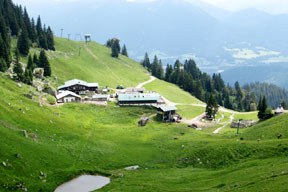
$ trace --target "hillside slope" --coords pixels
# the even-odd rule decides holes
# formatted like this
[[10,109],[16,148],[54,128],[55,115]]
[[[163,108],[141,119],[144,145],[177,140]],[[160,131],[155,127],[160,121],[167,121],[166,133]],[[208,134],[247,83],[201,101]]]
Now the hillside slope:
[[122,55],[117,59],[110,56],[111,52],[108,48],[95,42],[84,43],[84,42],[69,41],[69,40],[60,38],[56,38],[55,46],[57,51],[48,53],[52,67],[52,72],[58,79],[58,85],[70,79],[78,78],[87,81],[94,82],[98,82],[102,86],[109,86],[114,88],[118,85],[123,85],[126,87],[135,86],[140,83],[149,79],[149,77],[145,69],[138,63]]
[[[287,129],[281,128],[281,132],[284,136],[280,139],[273,139],[259,143],[254,139],[241,142],[233,134],[222,136],[199,132],[180,124],[163,124],[152,119],[144,129],[137,126],[137,122],[143,114],[150,116],[156,113],[155,109],[132,107],[98,107],[93,105],[69,104],[58,107],[39,107],[37,95],[33,100],[26,98],[23,94],[35,90],[28,86],[20,87],[14,82],[0,74],[0,122],[0,142],[1,146],[0,155],[0,191],[8,191],[29,189],[27,191],[52,191],[60,184],[82,173],[92,173],[110,176],[112,183],[100,191],[214,191],[259,191],[260,186],[269,191],[286,191],[288,143],[286,137]],[[140,165],[140,170],[133,172],[122,169],[132,165]],[[286,119],[288,115],[283,115],[278,121]],[[272,118],[267,124],[274,122]]]

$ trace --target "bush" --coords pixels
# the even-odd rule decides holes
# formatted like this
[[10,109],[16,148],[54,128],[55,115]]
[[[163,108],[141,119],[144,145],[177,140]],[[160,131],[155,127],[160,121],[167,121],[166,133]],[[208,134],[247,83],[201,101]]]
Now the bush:
[[47,102],[51,105],[55,105],[56,103],[56,98],[50,95],[48,95],[46,96]]

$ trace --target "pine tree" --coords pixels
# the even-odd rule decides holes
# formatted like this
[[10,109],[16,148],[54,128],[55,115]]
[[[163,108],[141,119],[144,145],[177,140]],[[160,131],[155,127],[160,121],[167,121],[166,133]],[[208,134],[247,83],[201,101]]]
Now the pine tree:
[[50,51],[51,50],[55,51],[54,42],[54,36],[52,31],[50,27],[48,27],[47,32],[47,47]]
[[6,62],[7,67],[9,68],[11,60],[10,49],[10,37],[4,19],[0,13],[0,33],[2,40],[2,42],[0,46],[2,47],[0,58],[2,57]]
[[261,97],[259,101],[257,109],[259,110],[258,114],[258,118],[261,120],[267,119],[266,118],[266,113],[267,105],[265,96],[263,97]]
[[157,56],[155,54],[153,61],[151,65],[151,72],[153,76],[156,76],[157,70],[157,66],[159,65],[159,61]]
[[45,51],[43,50],[41,50],[39,57],[39,67],[43,68],[44,70],[44,76],[51,76],[51,69],[50,64],[46,55]]
[[29,41],[27,32],[25,28],[21,31],[21,34],[18,39],[17,46],[17,48],[22,55],[27,56],[29,52]]
[[27,68],[28,69],[32,71],[34,70],[35,66],[32,59],[32,57],[29,53],[28,59]]
[[165,77],[165,81],[170,82],[171,74],[172,76],[173,70],[172,65],[167,64],[169,65],[166,66]]
[[115,38],[111,40],[111,44],[112,42],[111,47],[111,53],[112,51],[111,55],[112,57],[117,58],[118,58],[120,51],[120,46],[119,42],[121,42],[117,39]]
[[36,28],[37,36],[39,37],[43,32],[42,28],[42,24],[40,16],[39,15],[37,19]]
[[35,67],[41,67],[39,65],[39,61],[38,57],[36,53],[34,53],[33,58],[33,62]]
[[151,65],[149,57],[147,52],[146,51],[143,62],[142,63],[143,67],[148,68],[146,69],[151,70]]
[[14,66],[13,70],[14,72],[17,76],[17,80],[22,81],[23,79],[23,71],[22,66],[20,62],[20,54],[18,49],[16,49],[15,54],[15,59]]
[[23,82],[26,84],[31,85],[33,80],[33,78],[32,73],[30,69],[26,68],[25,73],[24,71]]
[[207,102],[206,111],[206,115],[208,119],[214,119],[216,114],[217,114],[218,110],[218,105],[216,100],[213,94],[210,94],[210,96]]
[[2,35],[0,33],[0,71],[5,72],[7,70],[7,66],[6,61],[5,62],[4,56],[6,53],[5,47],[4,43],[2,39]]
[[26,7],[24,7],[23,20],[25,27],[27,30],[28,35],[30,40],[33,42],[34,39],[32,29],[33,31],[30,19],[26,9]]
[[125,45],[125,43],[122,48],[121,54],[128,57],[128,53]]

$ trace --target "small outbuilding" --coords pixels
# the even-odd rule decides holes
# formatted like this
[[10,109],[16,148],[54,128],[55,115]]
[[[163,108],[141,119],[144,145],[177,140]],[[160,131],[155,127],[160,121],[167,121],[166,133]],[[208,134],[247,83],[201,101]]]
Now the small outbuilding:
[[276,115],[280,115],[280,114],[284,113],[285,110],[284,109],[281,105],[276,109],[274,111]]
[[109,95],[100,94],[96,94],[92,96],[92,101],[108,101]]
[[81,102],[82,98],[82,97],[73,92],[69,91],[64,91],[60,92],[60,93],[56,95],[57,103],[64,103],[77,102]]
[[157,107],[158,113],[158,115],[162,116],[163,121],[170,122],[175,122],[179,120],[180,116],[176,114],[177,107],[172,105],[171,106],[167,105],[160,105]]

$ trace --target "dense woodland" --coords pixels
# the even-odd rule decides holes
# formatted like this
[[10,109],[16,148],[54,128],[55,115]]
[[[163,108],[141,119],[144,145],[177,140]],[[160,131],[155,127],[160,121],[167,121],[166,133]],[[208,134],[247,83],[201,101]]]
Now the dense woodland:
[[[51,76],[51,69],[47,58],[44,50],[55,50],[54,43],[54,37],[51,28],[46,26],[42,24],[40,15],[35,23],[34,19],[29,17],[27,10],[20,5],[16,5],[10,0],[0,0],[0,71],[5,72],[10,66],[13,62],[13,70],[16,75],[16,79],[25,83],[30,84],[33,78],[32,75],[33,69],[36,67],[40,67],[44,68],[44,76]],[[37,55],[34,55],[34,63],[32,60],[32,56],[28,54],[31,47],[40,48],[44,49],[40,52],[39,59]],[[28,64],[25,70],[20,62],[20,55],[25,57],[29,55]],[[14,36],[17,40],[17,44],[15,48],[12,48],[11,41]]]
[[226,85],[220,74],[216,74],[210,75],[201,71],[197,66],[194,60],[187,60],[182,64],[178,59],[174,65],[167,65],[164,73],[162,62],[155,56],[151,63],[147,53],[146,53],[142,62],[142,65],[149,70],[152,74],[158,78],[175,84],[187,91],[202,101],[208,103],[208,101],[215,100],[220,106],[239,111],[256,111],[259,106],[258,102],[265,96],[265,100],[268,100],[267,104],[271,107],[277,107],[281,102],[284,108],[286,105],[286,101],[288,97],[287,91],[276,86],[265,83],[253,83],[241,87],[239,82],[235,82],[234,86]]

